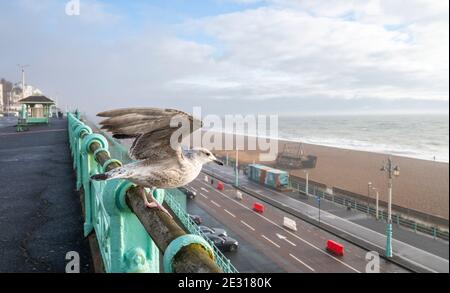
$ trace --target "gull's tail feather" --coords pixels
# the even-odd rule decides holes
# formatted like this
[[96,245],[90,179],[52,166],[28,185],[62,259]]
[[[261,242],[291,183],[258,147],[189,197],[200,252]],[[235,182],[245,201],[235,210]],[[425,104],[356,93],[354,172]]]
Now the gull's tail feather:
[[91,176],[91,179],[94,180],[103,181],[108,179],[109,177],[107,173],[102,173],[104,174],[98,174]]
[[120,167],[109,171],[105,173],[93,175],[91,178],[93,180],[97,180],[102,181],[111,179],[122,178],[127,178],[131,173],[128,167],[126,166],[122,167]]

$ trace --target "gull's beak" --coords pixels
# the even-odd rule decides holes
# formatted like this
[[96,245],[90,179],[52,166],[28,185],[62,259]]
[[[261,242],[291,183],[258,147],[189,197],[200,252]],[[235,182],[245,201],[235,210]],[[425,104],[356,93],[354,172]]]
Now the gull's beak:
[[222,166],[224,165],[223,162],[217,159],[214,159],[214,162],[219,165]]

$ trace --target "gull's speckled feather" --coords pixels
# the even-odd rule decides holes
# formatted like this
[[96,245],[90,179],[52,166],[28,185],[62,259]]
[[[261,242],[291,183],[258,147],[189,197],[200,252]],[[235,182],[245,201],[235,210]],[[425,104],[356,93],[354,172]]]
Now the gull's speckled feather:
[[[96,180],[105,180],[117,178],[127,179],[143,187],[156,188],[173,188],[186,185],[197,177],[201,170],[203,164],[213,161],[220,163],[211,152],[203,148],[183,150],[179,142],[175,145],[170,144],[170,138],[175,131],[183,132],[183,135],[188,135],[202,126],[201,121],[184,112],[172,109],[144,108],[129,108],[102,112],[97,115],[108,118],[100,122],[102,128],[111,132],[115,138],[136,138],[129,150],[130,157],[139,161],[115,169],[103,174],[92,176]],[[190,129],[170,126],[172,119],[182,120],[190,124]]]

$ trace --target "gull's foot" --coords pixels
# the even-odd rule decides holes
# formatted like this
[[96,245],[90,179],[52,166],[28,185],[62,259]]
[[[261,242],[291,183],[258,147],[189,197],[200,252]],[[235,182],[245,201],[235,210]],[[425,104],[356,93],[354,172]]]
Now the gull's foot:
[[168,215],[169,215],[170,218],[172,218],[171,214],[160,204],[155,200],[150,202],[145,202],[145,206],[148,208],[156,208],[164,212]]
[[146,192],[144,187],[139,187],[141,196],[144,202],[144,205],[148,208],[156,208],[166,213],[171,218],[172,218],[171,214],[160,204],[156,200],[153,195],[153,189],[149,194],[150,201],[148,200]]

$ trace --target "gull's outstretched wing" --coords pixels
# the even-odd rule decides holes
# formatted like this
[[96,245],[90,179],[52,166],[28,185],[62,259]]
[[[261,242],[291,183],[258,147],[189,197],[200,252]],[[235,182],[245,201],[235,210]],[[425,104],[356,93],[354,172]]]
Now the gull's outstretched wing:
[[181,156],[181,141],[172,139],[172,145],[171,140],[172,134],[177,131],[176,138],[184,137],[202,127],[201,121],[186,113],[175,109],[145,108],[127,108],[101,112],[96,116],[105,117],[110,117],[100,122],[102,128],[112,133],[114,137],[119,139],[130,138],[135,139],[129,151],[130,158],[140,160],[149,159],[156,162],[157,161],[178,158]]

